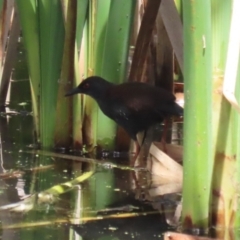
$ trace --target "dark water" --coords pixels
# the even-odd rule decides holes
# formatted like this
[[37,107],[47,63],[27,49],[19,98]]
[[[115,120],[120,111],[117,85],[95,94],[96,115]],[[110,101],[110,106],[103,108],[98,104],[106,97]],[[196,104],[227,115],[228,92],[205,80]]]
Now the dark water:
[[[84,157],[82,161],[73,161],[61,153],[47,152],[43,151],[36,154],[32,147],[32,132],[33,128],[32,117],[28,108],[28,104],[10,104],[8,113],[1,112],[0,122],[1,142],[0,185],[0,203],[1,239],[79,239],[162,239],[162,233],[171,228],[166,223],[164,210],[167,206],[176,204],[168,199],[157,197],[153,198],[148,194],[152,175],[145,171],[134,171],[121,166],[130,166],[126,153],[120,153],[117,158],[106,158],[88,162]],[[113,167],[105,162],[116,163],[119,165]],[[87,176],[84,180],[78,177]],[[20,100],[27,103],[27,99]]]

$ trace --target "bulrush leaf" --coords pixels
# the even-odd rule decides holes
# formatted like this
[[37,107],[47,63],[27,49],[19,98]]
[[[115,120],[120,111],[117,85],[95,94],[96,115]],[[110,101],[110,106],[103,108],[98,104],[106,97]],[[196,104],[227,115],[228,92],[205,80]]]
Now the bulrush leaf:
[[212,148],[213,150],[212,139],[212,118],[211,114],[212,110],[212,101],[211,97],[212,89],[212,71],[211,58],[212,54],[211,43],[211,6],[208,0],[198,0],[194,1],[183,1],[184,13],[184,69],[185,85],[184,90],[185,94],[184,117],[184,164],[183,187],[183,206],[182,219],[184,228],[201,227],[208,227],[209,219],[209,205],[211,194],[211,182],[213,161]]
[[40,124],[39,108],[40,102],[39,103],[40,92],[40,88],[39,88],[41,76],[40,65],[40,56],[39,33],[39,22],[37,4],[36,0],[20,0],[16,2],[19,13],[21,26],[23,33],[24,42],[26,50],[26,55],[28,64],[31,90],[32,103],[34,123],[35,123],[35,129],[37,141],[40,141],[40,128],[39,130]]

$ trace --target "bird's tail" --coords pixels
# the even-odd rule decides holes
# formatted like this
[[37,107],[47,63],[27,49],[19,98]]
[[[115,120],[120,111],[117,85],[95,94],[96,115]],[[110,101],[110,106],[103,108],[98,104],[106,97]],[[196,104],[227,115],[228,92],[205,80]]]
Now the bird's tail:
[[183,116],[183,109],[179,104],[175,103],[174,108],[174,112],[176,116]]

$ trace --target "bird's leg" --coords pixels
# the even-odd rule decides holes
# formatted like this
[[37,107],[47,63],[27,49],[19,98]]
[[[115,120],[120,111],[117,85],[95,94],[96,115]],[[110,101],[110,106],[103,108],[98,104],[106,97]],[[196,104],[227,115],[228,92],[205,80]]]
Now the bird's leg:
[[139,154],[141,149],[141,147],[139,143],[137,139],[135,142],[135,149],[136,149],[135,154],[136,158]]
[[167,153],[166,143],[167,133],[168,128],[169,124],[169,118],[165,118],[164,121],[163,133],[162,134],[161,141],[163,149],[164,152]]
[[131,162],[132,162],[131,165],[131,166],[135,166],[135,163],[137,159],[140,154],[140,151],[146,137],[146,131],[144,131],[144,134],[142,139],[141,140],[141,146],[139,143],[138,137],[137,140],[134,141],[135,145],[135,152],[134,157]]
[[135,145],[135,149],[133,159],[131,159],[131,162],[130,164],[133,168],[140,152],[141,147],[137,139],[135,142],[134,140]]

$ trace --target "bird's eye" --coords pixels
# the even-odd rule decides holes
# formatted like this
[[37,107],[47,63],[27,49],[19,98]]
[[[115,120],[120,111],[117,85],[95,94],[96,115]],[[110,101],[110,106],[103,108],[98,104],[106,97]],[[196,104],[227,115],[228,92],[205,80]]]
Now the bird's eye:
[[89,83],[85,83],[83,86],[84,89],[89,89],[90,86]]

